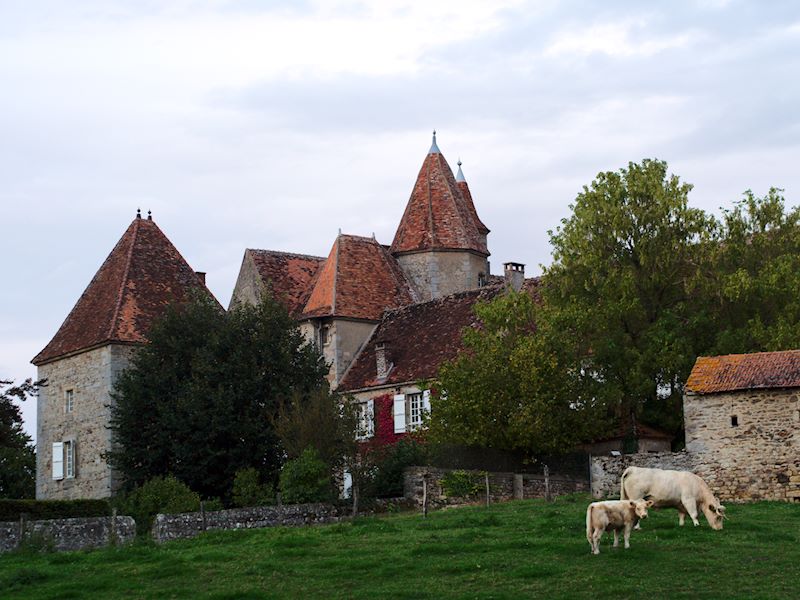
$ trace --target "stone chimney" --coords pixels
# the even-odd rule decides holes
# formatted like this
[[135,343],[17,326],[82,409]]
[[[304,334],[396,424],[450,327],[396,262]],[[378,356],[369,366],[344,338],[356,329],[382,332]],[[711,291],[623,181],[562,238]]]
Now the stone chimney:
[[506,287],[518,292],[522,287],[525,278],[524,263],[506,262],[504,265],[504,274]]
[[206,272],[195,271],[196,274],[203,284],[204,286],[206,283]]
[[387,347],[387,343],[385,342],[377,342],[375,345],[376,367],[378,380],[384,380],[387,378],[392,366],[389,359]]

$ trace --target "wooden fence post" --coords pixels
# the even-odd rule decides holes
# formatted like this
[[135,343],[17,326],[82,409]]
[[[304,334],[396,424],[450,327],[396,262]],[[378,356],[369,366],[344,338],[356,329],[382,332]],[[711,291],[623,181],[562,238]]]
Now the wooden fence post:
[[550,502],[551,501],[550,486],[549,471],[549,467],[545,464],[543,470],[544,471],[545,485],[545,501]]
[[200,504],[200,508],[202,524],[202,531],[206,531],[207,529],[207,523],[205,507],[205,501],[201,501]]
[[486,502],[486,506],[488,507],[490,503],[490,494],[489,475],[488,471],[486,472],[485,473],[485,486]]
[[427,518],[428,508],[427,485],[427,476],[423,473],[423,496],[422,500],[423,518]]
[[20,513],[19,533],[18,546],[22,546],[24,542],[26,527],[28,518],[28,514],[23,512],[24,513]]
[[117,508],[113,506],[112,511],[109,535],[109,546],[117,546],[117,531],[116,527],[117,523]]
[[524,498],[524,483],[522,474],[514,474],[513,487],[513,493],[514,499],[518,499],[520,500]]

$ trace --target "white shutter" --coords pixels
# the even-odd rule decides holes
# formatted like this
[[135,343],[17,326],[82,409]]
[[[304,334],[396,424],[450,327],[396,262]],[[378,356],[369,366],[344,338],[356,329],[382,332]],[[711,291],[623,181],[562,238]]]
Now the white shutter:
[[424,390],[422,400],[422,410],[426,413],[430,414],[431,410],[430,399],[430,390]]
[[64,465],[63,442],[57,442],[52,444],[52,476],[54,480],[59,480],[63,479],[64,473]]
[[394,408],[393,412],[394,418],[394,433],[406,433],[406,417],[405,394],[399,394],[394,396]]
[[343,481],[342,498],[349,498],[351,497],[353,481],[352,480],[352,475],[349,471],[345,470],[343,473]]
[[374,400],[371,399],[367,401],[367,418],[366,437],[370,437],[374,436],[375,430]]

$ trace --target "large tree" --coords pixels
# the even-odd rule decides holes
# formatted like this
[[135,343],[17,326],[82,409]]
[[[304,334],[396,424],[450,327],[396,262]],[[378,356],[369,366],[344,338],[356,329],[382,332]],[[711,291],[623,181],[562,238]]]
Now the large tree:
[[0,380],[0,498],[33,498],[35,493],[35,452],[30,436],[24,432],[22,415],[19,407],[14,401],[21,402],[36,395],[43,381],[36,382],[29,379],[15,386],[12,381]]
[[242,305],[226,313],[212,300],[198,297],[193,303],[172,307],[151,329],[148,343],[134,358],[131,368],[120,376],[115,388],[111,424],[115,445],[109,461],[123,474],[127,486],[132,487],[158,475],[172,474],[203,495],[229,497],[236,471],[250,467],[256,468],[264,481],[275,481],[283,459],[283,453],[272,423],[281,402],[296,393],[304,394],[324,384],[325,365],[314,347],[305,342],[295,323],[280,304],[268,297],[258,306]]

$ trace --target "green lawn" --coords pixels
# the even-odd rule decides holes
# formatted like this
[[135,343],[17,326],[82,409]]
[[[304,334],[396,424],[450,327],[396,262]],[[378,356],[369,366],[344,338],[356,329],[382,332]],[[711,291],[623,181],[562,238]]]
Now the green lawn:
[[642,531],[633,533],[629,550],[611,548],[612,534],[603,537],[600,556],[591,556],[585,536],[585,510],[589,497],[577,494],[549,504],[542,501],[518,501],[489,507],[468,507],[432,513],[427,519],[411,514],[362,519],[328,526],[209,533],[197,539],[158,546],[144,544],[121,549],[57,554],[8,554],[0,557],[0,598],[215,598],[219,599],[272,598],[470,598],[800,598],[800,505],[773,503],[730,506],[725,531],[712,531],[704,521],[700,527],[678,527],[676,511],[652,512]]

